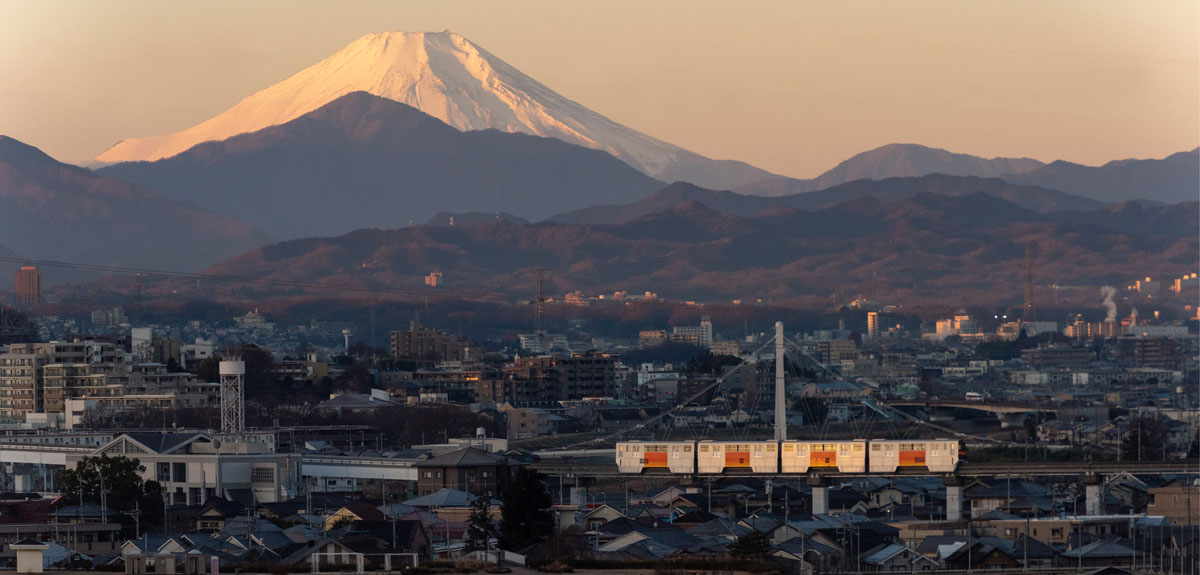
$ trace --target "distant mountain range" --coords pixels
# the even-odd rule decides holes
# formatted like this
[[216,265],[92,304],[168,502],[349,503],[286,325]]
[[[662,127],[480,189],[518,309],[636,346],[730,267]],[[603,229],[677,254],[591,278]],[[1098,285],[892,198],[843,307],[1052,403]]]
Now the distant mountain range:
[[567,223],[596,224],[625,222],[666,209],[681,202],[696,201],[718,212],[745,217],[755,216],[782,209],[821,210],[860,196],[869,196],[888,202],[900,201],[921,193],[933,193],[951,197],[975,194],[982,194],[1003,198],[1032,211],[1040,213],[1093,209],[1106,205],[1101,202],[1044,188],[1013,185],[997,178],[964,177],[935,174],[918,177],[900,177],[881,180],[859,180],[818,191],[771,197],[739,194],[727,191],[708,190],[683,182],[676,182],[639,201],[628,204],[596,206],[553,216],[549,220]]
[[856,155],[814,179],[781,178],[737,186],[732,190],[743,194],[769,196],[783,196],[824,190],[860,179],[878,180],[939,174],[960,176],[997,177],[1011,184],[1047,188],[1106,203],[1142,200],[1168,204],[1196,200],[1200,195],[1200,149],[1177,153],[1163,159],[1113,161],[1097,168],[1061,161],[1045,164],[1029,158],[982,158],[914,144],[891,144]]
[[1004,175],[1004,179],[1014,183],[1046,187],[1106,202],[1120,202],[1133,199],[1143,199],[1169,204],[1197,200],[1200,196],[1200,147],[1187,152],[1180,152],[1161,159],[1113,161],[1097,168],[1063,161],[1058,161],[1018,174]]
[[1045,165],[1039,161],[1027,158],[983,158],[915,144],[888,144],[853,156],[817,177],[812,179],[779,178],[742,185],[734,188],[738,193],[772,196],[788,195],[821,190],[856,180],[869,179],[876,180],[898,177],[913,177],[935,174],[962,176],[995,177],[1009,174],[1026,172]]
[[100,163],[158,160],[175,156],[203,142],[220,140],[290,122],[353,92],[363,91],[412,106],[459,130],[496,130],[555,138],[569,143],[608,152],[651,177],[667,181],[684,180],[711,187],[725,188],[778,176],[740,161],[711,159],[628,128],[566,98],[458,34],[444,31],[435,33],[387,32],[365,35],[324,60],[242,100],[232,108],[196,126],[174,134],[124,140],[94,159]]
[[167,160],[119,164],[101,169],[97,173],[150,187],[170,197],[191,200],[206,208],[240,216],[282,238],[340,234],[364,227],[396,227],[422,222],[441,211],[512,212],[523,218],[541,219],[557,213],[603,203],[623,203],[638,200],[664,185],[604,152],[566,143],[560,140],[492,130],[462,132],[408,105],[356,91],[291,121],[219,142],[206,142]]
[[8,137],[0,136],[0,244],[24,257],[108,265],[123,265],[169,269],[196,269],[272,241],[272,237],[242,220],[205,211],[190,203],[165,197],[150,189],[59,162],[37,149]]
[[[442,272],[445,289],[523,294],[537,261],[549,268],[554,291],[653,290],[668,298],[717,300],[766,298],[777,304],[836,306],[857,294],[886,293],[889,301],[931,306],[1020,305],[1021,269],[1026,243],[1036,245],[1038,283],[1070,282],[1074,285],[1100,285],[1136,275],[1167,277],[1193,269],[1200,244],[1197,202],[1166,206],[1125,204],[1090,210],[1038,213],[1003,198],[978,192],[951,197],[922,191],[893,202],[865,194],[816,211],[784,208],[755,217],[722,213],[692,199],[612,225],[553,223],[526,224],[490,221],[452,227],[421,226],[392,230],[361,230],[338,237],[298,239],[262,247],[209,269],[214,274],[354,285],[422,288],[422,276],[436,268]],[[205,293],[214,297],[270,297],[274,287],[206,286]],[[155,287],[160,293],[196,291],[189,283],[171,280]]]

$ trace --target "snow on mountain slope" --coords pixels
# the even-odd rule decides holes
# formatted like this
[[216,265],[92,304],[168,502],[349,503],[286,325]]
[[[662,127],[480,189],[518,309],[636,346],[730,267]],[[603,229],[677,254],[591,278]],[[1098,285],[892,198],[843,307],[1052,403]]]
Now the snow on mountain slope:
[[98,162],[151,161],[179,154],[197,144],[283,124],[351,92],[362,91],[408,104],[461,130],[495,129],[557,138],[570,143],[605,150],[648,175],[662,179],[688,179],[696,184],[722,188],[769,178],[772,174],[740,162],[712,160],[618,124],[568,99],[526,75],[458,34],[445,31],[434,33],[392,32],[366,35],[321,62],[246,98],[225,112],[191,128],[174,134],[124,140],[94,159]]

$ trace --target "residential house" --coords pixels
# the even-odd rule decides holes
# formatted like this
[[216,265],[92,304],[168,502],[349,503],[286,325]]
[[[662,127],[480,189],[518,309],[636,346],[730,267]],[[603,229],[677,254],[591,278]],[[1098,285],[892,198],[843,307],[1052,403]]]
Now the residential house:
[[1061,556],[1064,565],[1078,565],[1084,567],[1110,567],[1131,566],[1135,555],[1132,543],[1128,539],[1118,538],[1104,538],[1063,552]]
[[975,540],[961,546],[947,556],[943,561],[947,568],[957,570],[986,570],[1019,569],[1021,566],[1019,561],[1010,555],[1006,547],[1001,544]]
[[503,491],[519,464],[505,457],[496,455],[472,447],[468,447],[416,463],[415,466],[418,470],[418,494],[423,495],[431,494],[443,489],[462,490],[479,496],[496,497]]
[[342,507],[327,515],[324,520],[325,529],[331,531],[345,524],[351,523],[355,521],[381,521],[386,519],[385,513],[375,506],[368,504],[354,504]]
[[1149,502],[1146,507],[1147,515],[1168,517],[1174,525],[1200,525],[1200,484],[1193,483],[1189,484],[1177,478],[1163,485],[1148,489]]
[[915,550],[897,543],[881,545],[864,553],[861,559],[865,571],[874,572],[894,572],[905,573],[930,572],[938,569],[939,565],[936,561],[919,553]]

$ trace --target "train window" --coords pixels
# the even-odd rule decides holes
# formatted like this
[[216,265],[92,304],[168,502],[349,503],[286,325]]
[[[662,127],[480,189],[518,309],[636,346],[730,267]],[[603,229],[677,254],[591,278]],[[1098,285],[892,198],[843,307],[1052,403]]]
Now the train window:
[[708,452],[709,450],[709,445],[702,445],[698,448],[700,452]]
[[856,452],[862,452],[864,446],[861,444],[854,444],[853,447],[853,451]]
[[689,453],[692,452],[692,447],[691,445],[688,445],[684,446],[684,451],[685,453]]
[[791,444],[783,444],[782,448],[784,452],[792,452],[795,450],[795,446]]
[[770,452],[775,452],[776,450],[776,444],[767,444],[767,451]]
[[873,443],[871,446],[871,450],[874,451],[880,451],[882,446],[878,443]]

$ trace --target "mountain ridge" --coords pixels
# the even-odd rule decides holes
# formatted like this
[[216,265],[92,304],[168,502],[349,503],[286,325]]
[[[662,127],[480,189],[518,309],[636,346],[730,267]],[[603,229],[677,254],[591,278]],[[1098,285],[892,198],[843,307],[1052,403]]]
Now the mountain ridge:
[[1178,152],[1159,159],[1133,159],[1113,160],[1097,168],[1060,160],[1020,174],[1008,174],[1001,177],[1016,184],[1044,186],[1106,202],[1115,202],[1142,199],[1170,204],[1195,200],[1200,194],[1200,147],[1189,151]]
[[0,241],[10,249],[32,259],[50,259],[111,265],[124,264],[171,269],[194,270],[275,239],[237,218],[205,211],[190,203],[165,197],[153,190],[57,161],[39,149],[9,137],[0,136]]
[[780,196],[745,195],[729,191],[710,190],[682,182],[675,182],[633,203],[622,205],[601,205],[550,216],[549,221],[580,224],[629,221],[638,217],[661,210],[680,201],[696,200],[719,212],[742,216],[755,216],[771,210],[788,208],[812,211],[830,207],[855,197],[874,196],[890,201],[898,201],[923,192],[933,192],[950,196],[978,193],[1004,198],[1035,212],[1075,211],[1099,208],[1105,204],[1098,201],[1039,187],[1014,185],[1000,179],[932,174],[926,176],[889,178],[882,180],[856,180],[821,190]]
[[[651,290],[669,298],[717,301],[769,299],[782,305],[837,306],[859,294],[885,289],[898,304],[946,305],[947,300],[976,305],[1020,305],[1025,245],[1037,245],[1039,282],[1068,278],[1076,285],[1103,285],[1122,275],[1168,276],[1190,270],[1200,244],[1198,202],[1159,207],[1130,203],[1079,212],[1035,213],[1005,199],[977,192],[951,197],[925,191],[893,203],[863,195],[817,211],[789,209],[755,217],[734,216],[713,210],[697,200],[684,200],[663,210],[622,223],[596,224],[482,222],[467,226],[361,230],[333,238],[307,238],[261,247],[211,267],[210,274],[282,278],[321,282],[420,289],[426,272],[439,269],[446,289],[494,293],[522,292],[538,261],[552,270],[556,290],[598,293]],[[191,289],[174,280],[156,290]],[[262,287],[253,297],[270,297],[269,287]]]
[[153,162],[133,162],[101,168],[96,173],[112,175],[153,188],[174,198],[191,198],[208,209],[235,211],[281,238],[339,234],[369,226],[397,227],[422,222],[439,212],[513,212],[516,205],[526,210],[516,216],[536,220],[598,201],[635,201],[664,185],[603,151],[572,145],[557,139],[491,130],[461,132],[407,104],[356,91],[292,121],[221,141],[202,143],[177,156]]
[[985,158],[912,143],[891,143],[856,154],[838,164],[815,178],[809,179],[783,178],[762,181],[735,187],[737,193],[771,196],[796,194],[820,190],[853,181],[865,179],[876,180],[895,177],[917,177],[937,173],[955,176],[997,177],[1006,174],[1029,171],[1045,164],[1030,158],[1009,158],[1003,157]]

